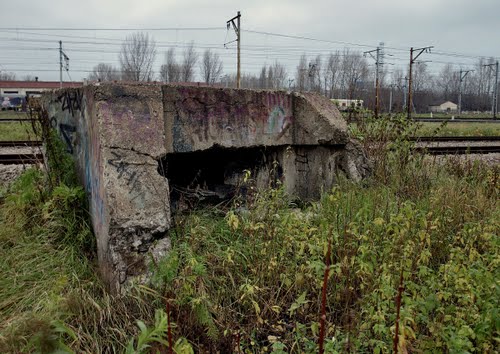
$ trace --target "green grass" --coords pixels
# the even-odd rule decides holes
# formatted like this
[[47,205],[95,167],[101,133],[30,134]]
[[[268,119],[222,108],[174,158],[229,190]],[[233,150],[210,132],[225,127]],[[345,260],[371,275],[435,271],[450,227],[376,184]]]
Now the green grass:
[[2,119],[15,118],[24,119],[28,119],[29,117],[27,113],[25,112],[20,112],[9,110],[11,111],[1,111],[0,109],[0,120]]
[[417,130],[418,135],[425,136],[431,136],[436,134],[440,136],[500,136],[500,123],[449,123],[445,125],[438,123],[423,122],[420,129]]
[[33,131],[32,126],[30,122],[9,122],[7,123],[0,123],[0,141],[13,140],[40,140]]
[[124,352],[128,339],[139,332],[134,319],[154,319],[155,308],[158,301],[150,295],[142,293],[125,297],[112,297],[107,294],[97,274],[95,240],[90,228],[86,205],[86,194],[81,187],[76,185],[72,161],[62,154],[62,143],[53,145],[51,156],[57,156],[58,165],[50,165],[53,173],[49,176],[37,169],[33,168],[24,173],[8,190],[0,190],[0,290],[0,353],[39,352],[44,353],[77,351],[81,347],[91,354],[114,348],[119,352]]
[[85,213],[84,192],[78,187],[61,185],[49,191],[40,172],[30,172],[0,196],[0,265],[2,273],[0,299],[0,352],[50,352],[57,349],[78,352],[148,352],[148,344],[156,351],[166,346],[169,326],[179,352],[232,352],[317,353],[320,340],[321,293],[326,290],[325,333],[324,347],[327,353],[360,352],[386,353],[392,350],[396,317],[395,297],[402,285],[402,302],[399,326],[399,352],[493,353],[498,344],[500,329],[498,318],[500,246],[499,169],[475,163],[458,164],[454,159],[440,166],[411,153],[411,144],[403,139],[417,129],[403,120],[373,122],[357,131],[369,147],[382,138],[393,143],[371,148],[368,153],[374,160],[373,177],[358,185],[339,176],[339,185],[324,194],[320,201],[303,204],[289,199],[280,188],[258,191],[249,178],[247,196],[234,199],[231,207],[224,209],[214,207],[176,216],[171,234],[172,251],[152,269],[153,276],[150,284],[135,287],[127,296],[112,297],[105,292],[96,275],[95,252]]
[[[415,123],[413,134],[415,136],[500,136],[500,123],[446,123],[422,122],[420,123]],[[358,123],[350,123],[349,126],[351,131],[356,132],[358,129]]]
[[[463,113],[459,115],[457,114],[459,113],[432,113],[432,117],[435,118],[451,119],[452,115],[456,118],[467,119],[492,119],[493,117],[491,113],[480,113],[476,114],[470,113]],[[431,114],[429,113],[419,113],[417,114],[412,114],[412,117],[417,118],[429,118]]]

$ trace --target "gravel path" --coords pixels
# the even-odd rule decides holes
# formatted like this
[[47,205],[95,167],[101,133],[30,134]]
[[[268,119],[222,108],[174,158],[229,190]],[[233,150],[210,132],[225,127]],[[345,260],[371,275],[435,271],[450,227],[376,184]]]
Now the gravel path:
[[0,147],[0,155],[3,154],[29,154],[40,153],[42,152],[41,147]]
[[438,163],[442,163],[449,159],[453,159],[454,163],[456,161],[465,163],[468,162],[480,161],[490,166],[500,166],[500,153],[490,153],[488,154],[470,154],[446,155],[442,155],[426,156],[427,161],[434,161]]
[[[6,187],[22,173],[27,169],[31,168],[32,164],[10,164],[0,164],[0,188]],[[0,147],[0,154],[26,154],[41,153],[41,147]]]
[[484,140],[486,141],[476,141],[472,142],[462,141],[430,142],[418,142],[414,145],[417,147],[439,147],[437,146],[443,147],[466,146],[499,146],[500,142],[496,141],[490,141]]
[[26,170],[32,167],[30,166],[32,165],[6,165],[0,164],[0,188],[2,188],[6,187],[11,183]]

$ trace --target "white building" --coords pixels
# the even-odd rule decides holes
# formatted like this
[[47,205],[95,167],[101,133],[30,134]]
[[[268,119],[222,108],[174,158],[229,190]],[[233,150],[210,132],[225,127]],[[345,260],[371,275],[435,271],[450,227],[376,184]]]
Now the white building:
[[330,99],[337,107],[340,111],[346,111],[350,109],[362,109],[363,107],[363,100],[355,99]]
[[443,103],[438,105],[431,105],[429,106],[429,110],[430,112],[439,113],[453,113],[458,111],[458,105],[450,101],[447,101]]

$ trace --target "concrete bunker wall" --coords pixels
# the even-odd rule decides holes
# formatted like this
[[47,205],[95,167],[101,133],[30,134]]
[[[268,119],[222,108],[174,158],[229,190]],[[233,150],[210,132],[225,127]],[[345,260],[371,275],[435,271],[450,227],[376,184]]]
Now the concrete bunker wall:
[[[281,91],[260,91],[162,85],[103,84],[56,91],[43,97],[52,122],[75,160],[79,177],[89,197],[92,224],[98,243],[98,254],[101,273],[112,291],[119,291],[129,279],[147,277],[150,262],[166,254],[170,246],[167,233],[171,221],[170,180],[175,184],[188,185],[194,181],[188,171],[205,171],[207,177],[204,183],[213,183],[212,189],[233,187],[245,168],[252,170],[259,186],[269,185],[273,178],[279,178],[290,196],[308,200],[319,197],[321,191],[331,189],[338,171],[343,171],[352,178],[360,180],[370,169],[361,149],[349,140],[346,125],[335,106],[325,98],[311,94],[288,93]],[[218,163],[209,163],[214,157]]]

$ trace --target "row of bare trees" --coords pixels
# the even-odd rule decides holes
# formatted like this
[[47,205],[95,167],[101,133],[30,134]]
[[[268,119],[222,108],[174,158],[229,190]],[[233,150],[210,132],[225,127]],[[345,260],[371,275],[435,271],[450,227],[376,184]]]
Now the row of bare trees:
[[[269,65],[263,65],[257,74],[243,73],[241,79],[241,87],[260,89],[288,89],[317,92],[331,98],[363,99],[367,108],[374,104],[374,84],[375,66],[368,62],[361,52],[345,48],[323,56],[319,55],[311,57],[302,54],[294,72],[289,73],[284,65],[276,61]],[[119,54],[119,68],[103,63],[97,64],[89,76],[89,80],[110,81],[118,80],[137,81],[148,81],[159,80],[170,83],[179,82],[191,82],[199,78],[207,84],[217,84],[229,87],[235,87],[236,75],[224,75],[222,61],[218,54],[207,48],[201,56],[195,49],[193,42],[189,43],[178,56],[174,47],[166,51],[163,63],[157,73],[152,69],[158,54],[155,41],[148,33],[138,32],[126,37]],[[459,68],[450,64],[443,66],[438,74],[431,74],[426,63],[417,63],[413,69],[413,101],[416,111],[426,111],[429,105],[441,101],[449,100],[456,102],[460,85]],[[461,85],[464,110],[488,110],[494,85],[490,69],[484,65],[494,61],[481,58]],[[407,70],[396,69],[389,75],[386,70],[382,70],[380,79],[382,111],[395,111],[404,109],[407,88]],[[8,79],[13,77],[5,73],[0,73],[0,79]]]
[[190,82],[195,80],[195,72],[196,66],[199,61],[200,74],[206,84],[213,84],[219,81],[221,75],[223,70],[223,64],[218,54],[213,52],[209,49],[205,50],[200,61],[199,55],[194,48],[194,43],[192,42],[185,48],[182,54],[182,59],[179,63],[176,58],[175,48],[170,48],[165,54],[164,62],[160,68],[159,75],[155,75],[153,68],[157,53],[156,44],[153,38],[146,33],[138,32],[127,37],[123,43],[119,55],[120,69],[105,63],[100,63],[94,67],[93,71],[89,74],[89,80],[98,81],[112,81],[116,80],[137,81],[151,81],[159,79],[165,82]]
[[[427,64],[423,63],[418,63],[414,66],[412,79],[413,99],[414,110],[418,112],[426,112],[429,105],[450,101],[457,103],[460,89],[462,93],[462,111],[490,111],[495,82],[493,72],[485,65],[494,63],[494,59],[479,58],[475,64],[461,69],[470,70],[460,84],[460,67],[450,63],[443,65],[439,71],[434,74],[429,71]],[[384,77],[382,85],[382,96],[385,109],[389,109],[389,103],[388,98],[392,90],[393,95],[392,110],[398,110],[405,105],[408,85],[407,73],[401,69],[395,69],[390,77]]]

